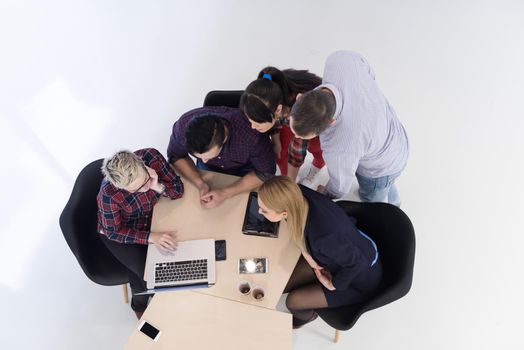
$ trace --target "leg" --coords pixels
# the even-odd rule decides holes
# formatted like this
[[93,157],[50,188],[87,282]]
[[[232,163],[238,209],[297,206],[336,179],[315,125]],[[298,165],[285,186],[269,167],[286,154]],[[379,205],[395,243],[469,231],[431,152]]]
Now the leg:
[[316,276],[311,268],[305,259],[301,255],[297,263],[287,284],[284,290],[284,293],[288,293],[293,290],[303,286],[311,284],[317,280]]
[[340,336],[340,331],[337,329],[335,333],[334,341],[336,344],[339,340]]
[[123,289],[124,302],[127,304],[128,302],[129,304],[128,294],[128,290],[127,283],[122,285]]
[[[129,244],[122,244],[108,239],[102,235],[102,241],[115,257],[127,268],[130,281],[130,285],[132,293],[137,293],[146,290],[146,283],[143,279],[143,275],[145,266],[145,262],[147,251],[147,245]],[[135,311],[141,312],[145,310],[149,299],[149,295],[139,296],[132,295],[131,304],[131,308]]]
[[311,284],[294,290],[288,295],[286,301],[286,306],[293,315],[294,319],[294,326],[300,326],[314,319],[316,316],[314,309],[329,307],[322,287],[319,281]]
[[288,171],[287,176],[292,179],[292,180],[296,182],[298,173],[300,168],[298,167],[296,167],[288,163],[287,166]]
[[398,207],[400,207],[400,204],[401,202],[397,187],[395,183],[392,183],[392,184],[390,187],[388,194],[388,203],[392,204]]
[[[397,198],[391,198],[390,201],[388,194],[390,193],[390,189],[394,183],[395,179],[401,174],[397,172],[397,174],[375,178],[364,177],[364,176],[357,174],[356,175],[359,185],[359,192],[362,202],[384,202],[394,204],[400,203],[400,200],[396,194],[396,190],[393,190],[392,196]],[[398,201],[393,203],[392,200]]]

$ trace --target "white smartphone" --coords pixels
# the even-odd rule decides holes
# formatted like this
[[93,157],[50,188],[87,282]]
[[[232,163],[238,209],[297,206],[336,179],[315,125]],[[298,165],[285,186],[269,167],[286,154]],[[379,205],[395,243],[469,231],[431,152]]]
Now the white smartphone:
[[269,272],[268,271],[268,259],[264,257],[265,258],[239,258],[239,273],[242,274],[265,273]]
[[141,332],[154,341],[158,341],[159,338],[161,334],[161,331],[156,328],[146,321],[142,320],[139,325],[138,328],[140,332]]

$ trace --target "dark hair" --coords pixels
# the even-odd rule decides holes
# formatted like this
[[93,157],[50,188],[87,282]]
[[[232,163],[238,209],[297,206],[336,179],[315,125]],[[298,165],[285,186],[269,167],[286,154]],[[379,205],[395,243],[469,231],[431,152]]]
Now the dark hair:
[[335,113],[336,107],[336,101],[334,95],[329,91],[322,89],[317,89],[304,93],[302,96],[294,105],[291,110],[292,126],[294,132],[296,132],[297,136],[306,136],[312,134],[318,135],[326,129],[330,124]]
[[185,145],[189,153],[199,153],[201,154],[206,152],[214,146],[220,146],[224,143],[225,137],[225,125],[223,120],[218,115],[212,114],[205,114],[196,117],[189,122],[185,130]]
[[240,108],[248,117],[256,122],[271,122],[274,117],[274,112],[280,103],[290,108],[293,105],[297,94],[309,91],[321,84],[322,79],[307,70],[302,70],[288,69],[281,71],[274,67],[269,66],[261,70],[258,76],[258,79],[250,83],[243,94],[240,101]]

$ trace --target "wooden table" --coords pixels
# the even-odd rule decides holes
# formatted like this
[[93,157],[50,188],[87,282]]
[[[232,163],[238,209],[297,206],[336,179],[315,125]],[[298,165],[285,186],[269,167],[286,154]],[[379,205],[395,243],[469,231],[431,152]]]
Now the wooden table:
[[[184,179],[185,190],[183,199],[173,200],[163,198],[155,205],[152,221],[152,231],[166,231],[177,230],[179,241],[194,239],[212,238],[217,240],[225,238],[227,247],[227,260],[216,262],[216,284],[211,288],[198,290],[199,293],[203,293],[258,306],[274,309],[295,266],[301,252],[290,240],[286,222],[281,222],[278,238],[269,238],[245,235],[241,231],[249,193],[240,194],[225,201],[219,207],[211,209],[202,208],[200,203],[197,189]],[[238,259],[243,257],[268,257],[268,274],[238,274]],[[261,301],[257,301],[251,296],[245,296],[239,293],[237,288],[238,282],[243,279],[247,280],[254,286],[258,285],[265,289],[265,298]],[[211,188],[227,186],[237,180],[237,177],[211,172],[203,172],[203,177]],[[178,292],[168,293],[176,298]]]
[[176,292],[176,297],[168,293],[156,294],[142,317],[162,332],[156,343],[136,329],[130,337],[125,347],[126,350],[149,350],[167,349],[192,350],[251,349],[269,350],[292,349],[292,337],[291,314],[245,304],[226,299],[188,291]]
[[[248,197],[248,193],[241,194],[227,200],[219,207],[212,209],[201,208],[197,189],[187,181],[184,181],[185,190],[183,198],[178,200],[161,199],[155,206],[152,221],[152,231],[178,231],[178,241],[204,238],[225,239],[227,243],[227,260],[216,263],[216,283],[212,288],[192,291],[180,291],[156,294],[142,317],[162,332],[158,342],[153,341],[136,329],[129,339],[125,349],[260,349],[266,350],[283,349],[292,349],[292,335],[291,314],[274,310],[288,280],[300,255],[300,251],[290,240],[285,221],[280,224],[279,238],[265,238],[241,234],[241,230]],[[238,274],[238,259],[243,257],[267,257],[269,261],[267,274]],[[265,298],[261,301],[255,300],[251,295],[245,296],[239,293],[237,287],[239,280],[247,280],[254,286],[262,286],[265,290]],[[236,181],[237,177],[203,171],[204,180],[213,188],[226,186]]]

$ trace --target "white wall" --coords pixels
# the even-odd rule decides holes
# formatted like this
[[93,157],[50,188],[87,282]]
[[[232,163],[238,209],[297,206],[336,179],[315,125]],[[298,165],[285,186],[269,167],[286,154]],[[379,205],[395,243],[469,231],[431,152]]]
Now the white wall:
[[[414,221],[418,242],[413,290],[402,300],[364,316],[352,331],[344,335],[338,348],[367,349],[385,348],[405,349],[480,348],[523,349],[524,341],[521,336],[524,288],[522,248],[524,233],[519,218],[523,211],[524,107],[524,4],[520,1],[251,1],[25,1],[3,0],[0,4],[0,145],[3,156],[0,192],[2,219],[0,223],[0,294],[2,308],[0,348],[5,349],[120,349],[136,323],[129,307],[121,302],[119,288],[96,286],[84,276],[61,235],[57,219],[68,198],[76,175],[85,164],[122,148],[156,147],[165,152],[172,123],[185,111],[201,105],[207,90],[244,88],[264,65],[310,69],[321,75],[325,57],[333,50],[345,48],[363,53],[373,66],[380,85],[408,131],[412,151],[408,167],[399,182],[403,208]],[[295,333],[295,349],[329,348],[330,329],[320,321]]]

